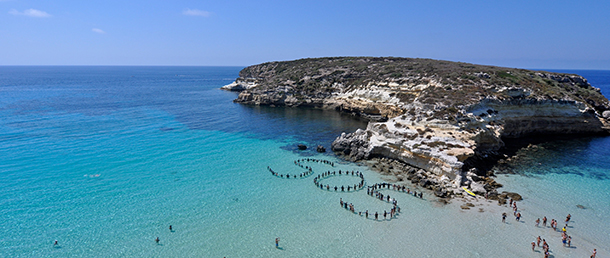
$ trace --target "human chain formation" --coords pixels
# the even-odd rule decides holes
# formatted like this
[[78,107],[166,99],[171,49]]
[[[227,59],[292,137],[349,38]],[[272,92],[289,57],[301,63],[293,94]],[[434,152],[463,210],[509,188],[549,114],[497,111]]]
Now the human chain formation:
[[[362,189],[365,183],[363,175],[358,171],[344,171],[338,170],[340,171],[327,171],[315,177],[313,181],[315,185],[321,189],[329,191],[338,191],[345,192],[356,191]],[[320,182],[327,178],[337,176],[343,176],[341,175],[358,177],[362,180],[357,184],[345,186],[331,186],[327,184],[325,185]]]
[[313,174],[313,171],[311,167],[303,164],[301,163],[306,162],[313,162],[325,164],[329,165],[334,167],[334,162],[328,161],[329,160],[304,158],[304,159],[295,160],[293,163],[298,166],[306,170],[305,172],[298,174],[292,174],[294,175],[286,174],[281,174],[275,171],[267,165],[267,169],[276,177],[289,179],[291,178],[296,179],[300,179],[305,178]]
[[294,164],[303,168],[304,166],[304,165],[300,163],[304,162],[315,162],[329,165],[333,167],[334,167],[334,162],[328,161],[329,160],[318,159],[302,158],[304,159],[299,159],[295,161],[294,160]]
[[304,172],[297,175],[296,174],[292,175],[288,174],[281,174],[277,172],[276,172],[271,168],[268,166],[267,168],[272,174],[273,175],[280,178],[284,178],[288,179],[293,178],[295,179],[300,178],[305,178],[312,174],[313,174],[313,172],[312,168],[307,166],[306,169],[308,169]]
[[[358,214],[359,216],[363,216],[367,219],[369,219],[369,215],[375,219],[373,220],[379,220],[381,215],[380,212],[371,213],[370,214],[368,210],[355,212],[357,211],[356,210],[353,204],[345,202],[340,197],[340,205],[347,210],[355,214]],[[397,202],[396,201],[392,199],[393,207],[388,213],[385,209],[384,211],[382,215],[383,215],[383,220],[390,220],[394,218],[396,214],[400,212],[400,207],[397,206]],[[380,199],[380,200],[385,201],[385,200]],[[389,202],[391,201],[386,201]]]
[[[400,207],[399,207],[396,199],[390,197],[390,195],[385,195],[378,190],[387,189],[392,190],[404,193],[411,194],[410,189],[399,185],[387,183],[378,183],[368,187],[367,190],[367,195],[374,197],[382,201],[392,204],[394,206],[388,213],[385,209],[383,212],[383,216],[384,220],[390,220],[394,218],[400,211]],[[356,212],[353,204],[345,202],[340,198],[340,204],[346,209],[354,213],[369,219],[369,214],[372,216],[374,215],[374,220],[379,220],[381,212],[370,213],[368,210]],[[418,193],[415,191],[413,191],[413,196],[423,198],[422,192]]]
[[[388,195],[381,193],[380,190],[392,190],[408,194],[412,193],[414,197],[424,198],[421,192],[412,191],[404,186],[387,183],[377,183],[367,188],[367,195],[374,197],[379,200],[393,205],[389,211],[385,210],[382,212],[378,211],[372,212],[368,210],[361,210],[357,211],[352,203],[344,202],[342,198],[340,200],[341,207],[367,219],[388,221],[394,219],[401,210],[396,200]],[[316,176],[313,181],[317,188],[328,191],[343,192],[354,192],[362,189],[365,185],[364,175],[359,171],[347,171],[339,170],[337,171],[326,171]],[[334,167],[335,163],[327,160],[318,159],[304,158],[293,161],[294,164],[306,170],[306,172],[298,174],[281,174],[275,171],[268,166],[267,169],[275,176],[279,178],[296,179],[306,178],[314,173],[312,167],[305,164],[307,162],[316,162]],[[350,176],[359,178],[360,182],[352,185],[332,186],[328,184],[321,183],[325,179],[337,176]]]

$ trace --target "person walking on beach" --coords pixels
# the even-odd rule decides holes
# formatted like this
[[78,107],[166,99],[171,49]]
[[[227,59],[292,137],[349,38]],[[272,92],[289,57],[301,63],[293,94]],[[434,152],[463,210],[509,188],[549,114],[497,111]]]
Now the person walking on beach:
[[571,214],[568,214],[565,221],[567,224],[569,222],[571,218]]
[[541,238],[539,235],[537,238],[537,246],[540,247]]
[[592,254],[591,257],[591,258],[595,258],[597,253],[596,249],[594,249]]
[[505,218],[506,220],[507,214],[506,213],[502,213],[502,222],[505,223]]
[[536,243],[535,241],[532,241],[531,245],[532,247],[532,251],[535,251]]
[[547,221],[546,215],[545,217],[544,215],[542,222],[543,220],[543,226],[546,227]]
[[548,245],[545,239],[543,239],[543,249],[547,249],[548,247]]
[[277,247],[279,250],[279,243],[280,239],[278,236],[275,240],[276,249]]
[[536,218],[538,219],[534,222],[536,222],[536,227],[538,227],[540,222],[540,218]]

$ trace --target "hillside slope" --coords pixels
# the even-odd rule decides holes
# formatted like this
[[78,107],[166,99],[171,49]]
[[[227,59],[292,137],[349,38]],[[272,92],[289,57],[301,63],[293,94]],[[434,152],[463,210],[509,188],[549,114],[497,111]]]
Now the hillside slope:
[[235,82],[222,88],[241,91],[235,102],[254,105],[303,106],[338,110],[371,119],[367,129],[341,135],[332,144],[333,150],[355,160],[383,157],[403,162],[415,168],[405,171],[409,180],[434,190],[441,196],[454,193],[460,186],[469,186],[474,192],[486,193],[495,189],[486,178],[487,174],[477,166],[490,157],[497,156],[507,139],[536,135],[563,134],[605,134],[610,104],[597,88],[591,86],[584,77],[576,75],[478,65],[428,59],[359,57],[332,57],[265,63],[244,68]]

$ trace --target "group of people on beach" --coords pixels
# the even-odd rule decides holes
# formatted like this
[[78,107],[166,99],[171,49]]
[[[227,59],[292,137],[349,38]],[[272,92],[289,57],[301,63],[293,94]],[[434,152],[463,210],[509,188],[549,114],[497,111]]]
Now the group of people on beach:
[[[564,247],[571,247],[571,243],[572,237],[567,234],[567,230],[568,224],[571,219],[571,213],[566,216],[565,222],[565,226],[560,230],[562,235],[562,243]],[[550,226],[553,230],[554,231],[558,231],[558,221],[554,219],[551,219]],[[542,227],[546,227],[548,219],[545,215],[542,220]],[[545,252],[545,254],[548,253],[548,243],[546,246],[543,244],[543,248]],[[535,222],[536,222],[536,227],[539,227],[541,221],[538,217]],[[537,240],[537,244],[539,247],[540,240],[540,236],[538,236]],[[534,243],[532,243],[532,251],[535,248]],[[547,242],[543,240],[543,243]]]
[[[571,247],[571,243],[572,237],[567,234],[568,223],[570,222],[571,218],[571,214],[567,214],[565,221],[565,226],[560,230],[558,230],[558,221],[552,218],[549,224],[551,229],[555,232],[560,231],[562,235],[562,243],[564,247]],[[541,247],[542,242],[542,247],[545,258],[550,257],[550,248],[546,240],[538,236],[535,240],[531,242],[532,251],[535,251],[536,247]],[[512,207],[515,218],[519,222],[521,218],[521,214],[518,211],[517,205],[517,201],[515,201],[511,198],[509,201],[509,207]],[[542,227],[547,227],[547,222],[549,222],[545,215],[542,219],[538,218],[535,221],[535,226],[539,228],[542,221]],[[506,213],[502,213],[502,222],[505,222],[506,217]],[[596,249],[594,249],[594,254],[590,257],[595,257],[596,253]]]
[[321,189],[325,189],[328,191],[334,190],[335,191],[341,190],[342,192],[347,190],[348,191],[355,191],[361,189],[364,185],[364,179],[363,174],[358,171],[351,171],[351,176],[355,176],[360,178],[362,180],[357,184],[346,186],[331,186],[327,184],[325,185],[319,182],[324,179],[332,176],[343,175],[350,175],[350,171],[344,171],[338,170],[340,171],[327,171],[315,177],[313,181],[315,185]]

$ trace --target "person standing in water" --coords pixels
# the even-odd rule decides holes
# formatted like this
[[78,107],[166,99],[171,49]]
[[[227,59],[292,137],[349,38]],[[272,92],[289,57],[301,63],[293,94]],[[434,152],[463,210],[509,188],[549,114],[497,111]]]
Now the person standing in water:
[[156,243],[159,244],[160,240],[158,236],[155,240]]
[[532,247],[532,251],[535,251],[536,243],[535,241],[532,241],[531,245]]
[[546,227],[547,221],[546,215],[545,217],[544,215],[542,222],[543,222],[543,226]]
[[279,237],[275,239],[276,248],[279,248],[279,244],[280,238]]

